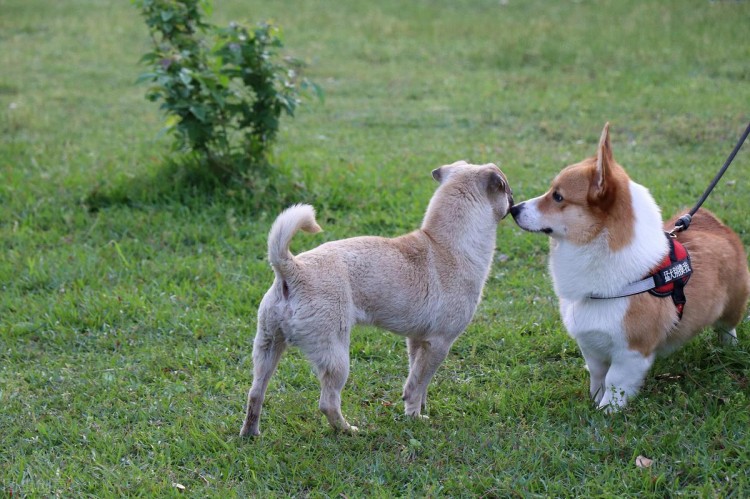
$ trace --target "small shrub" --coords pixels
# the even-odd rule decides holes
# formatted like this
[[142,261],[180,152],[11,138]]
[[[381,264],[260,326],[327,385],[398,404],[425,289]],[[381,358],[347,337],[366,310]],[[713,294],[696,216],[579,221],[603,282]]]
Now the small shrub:
[[151,66],[151,71],[141,75],[138,80],[152,83],[146,95],[149,100],[159,101],[167,116],[167,129],[173,133],[176,149],[194,154],[200,162],[223,174],[235,175],[255,166],[265,164],[268,152],[277,134],[282,112],[292,117],[300,101],[300,92],[309,87],[320,93],[318,87],[300,76],[301,63],[295,60],[278,56],[282,45],[278,28],[268,23],[260,23],[253,29],[233,22],[226,28],[219,28],[206,22],[203,17],[212,9],[208,0],[133,0],[145,19],[155,48],[141,59]]

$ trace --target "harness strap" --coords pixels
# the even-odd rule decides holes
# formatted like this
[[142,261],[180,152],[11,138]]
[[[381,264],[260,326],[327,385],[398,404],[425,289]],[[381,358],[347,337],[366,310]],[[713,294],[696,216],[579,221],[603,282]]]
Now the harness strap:
[[656,285],[655,289],[648,290],[650,294],[659,297],[671,296],[678,312],[678,317],[681,318],[686,300],[684,292],[684,287],[691,275],[692,269],[690,258],[688,253],[684,246],[670,237],[669,239],[670,243],[669,262],[667,263],[665,258],[664,265],[654,274],[654,278]]
[[595,299],[609,299],[625,297],[643,293],[651,290],[656,287],[654,276],[651,275],[641,280],[631,283],[623,287],[617,292],[613,294],[607,295],[596,293],[592,293],[588,298]]
[[604,295],[593,292],[589,297],[593,299],[609,299],[626,297],[647,292],[658,297],[664,297],[671,296],[678,313],[677,317],[681,319],[686,301],[684,286],[688,281],[692,272],[692,268],[689,255],[686,248],[667,233],[669,243],[669,254],[660,267],[644,279],[629,284],[620,289],[617,293],[610,295]]

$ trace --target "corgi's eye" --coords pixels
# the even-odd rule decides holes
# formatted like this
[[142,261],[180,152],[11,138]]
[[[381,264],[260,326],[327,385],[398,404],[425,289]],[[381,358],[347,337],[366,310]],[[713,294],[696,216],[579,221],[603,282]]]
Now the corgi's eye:
[[558,191],[554,191],[552,195],[554,201],[559,203],[563,201],[563,197]]

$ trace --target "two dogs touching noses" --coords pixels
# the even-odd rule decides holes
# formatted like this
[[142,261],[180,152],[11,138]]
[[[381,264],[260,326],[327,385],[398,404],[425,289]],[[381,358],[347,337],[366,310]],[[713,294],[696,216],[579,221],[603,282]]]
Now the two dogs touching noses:
[[492,262],[498,223],[510,213],[522,229],[550,236],[550,271],[564,324],[581,349],[591,375],[591,395],[598,407],[610,411],[621,408],[640,388],[656,356],[671,352],[709,325],[715,327],[727,342],[736,341],[735,326],[742,320],[750,291],[750,280],[745,253],[739,237],[704,209],[696,213],[690,230],[679,237],[690,254],[694,275],[684,289],[688,301],[680,318],[671,300],[645,293],[610,299],[592,299],[593,294],[608,294],[648,275],[669,252],[659,209],[646,188],[632,181],[613,157],[606,124],[595,156],[563,169],[544,195],[516,205],[506,177],[494,164],[471,165],[461,161],[433,170],[433,177],[440,183],[429,203],[420,229],[394,239],[365,236],[329,242],[296,256],[289,252],[289,244],[296,231],[319,232],[313,207],[297,204],[281,213],[269,232],[268,255],[276,278],[260,304],[253,350],[253,376],[241,436],[258,435],[262,404],[271,377],[287,345],[299,347],[313,367],[320,383],[319,408],[335,430],[357,432],[341,413],[341,393],[348,377],[350,333],[355,324],[372,324],[406,337],[409,371],[403,390],[406,415],[420,418],[426,405],[428,384],[454,342],[474,316]]

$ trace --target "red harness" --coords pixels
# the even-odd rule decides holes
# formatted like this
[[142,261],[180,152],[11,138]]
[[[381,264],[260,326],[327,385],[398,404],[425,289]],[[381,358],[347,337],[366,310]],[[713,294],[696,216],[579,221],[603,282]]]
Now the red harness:
[[679,319],[681,319],[686,299],[684,292],[684,288],[692,272],[690,257],[685,247],[669,234],[665,234],[669,242],[669,252],[660,265],[653,270],[651,274],[640,280],[629,284],[613,294],[606,294],[592,293],[587,297],[595,300],[621,298],[643,293],[647,291],[653,295],[659,297],[671,296],[676,307]]
[[686,300],[684,292],[684,286],[688,281],[692,272],[692,268],[689,254],[683,245],[674,238],[667,235],[670,245],[670,250],[662,262],[652,273],[656,287],[648,291],[654,296],[663,297],[671,296],[674,303],[677,309],[678,317],[681,318]]

